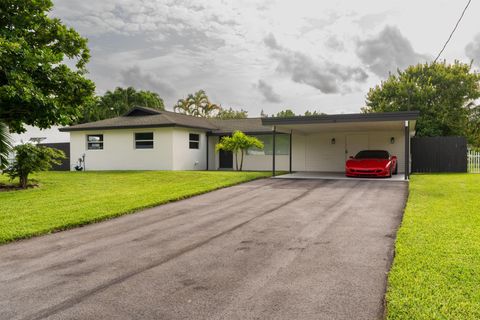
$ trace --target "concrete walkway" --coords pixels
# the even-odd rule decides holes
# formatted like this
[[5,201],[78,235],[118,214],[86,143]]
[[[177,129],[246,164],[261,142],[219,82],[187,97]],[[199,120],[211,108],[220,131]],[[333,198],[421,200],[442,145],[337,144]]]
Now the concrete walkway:
[[383,314],[383,300],[396,230],[401,220],[407,193],[407,184],[381,181],[264,179],[224,189],[90,226],[0,246],[0,319],[290,319],[381,319]]

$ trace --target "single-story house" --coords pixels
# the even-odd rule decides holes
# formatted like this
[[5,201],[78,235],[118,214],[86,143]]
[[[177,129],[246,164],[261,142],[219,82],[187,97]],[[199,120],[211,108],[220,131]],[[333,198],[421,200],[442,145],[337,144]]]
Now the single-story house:
[[244,170],[266,170],[334,172],[343,172],[346,159],[365,149],[379,149],[386,150],[398,157],[398,171],[408,176],[410,164],[410,137],[414,135],[415,123],[418,116],[417,111],[384,113],[299,116],[284,118],[254,118],[227,120],[200,118],[168,111],[161,111],[137,106],[123,116],[109,119],[62,128],[61,131],[70,133],[71,163],[72,169],[79,157],[85,156],[85,170],[226,170],[234,168],[234,156],[228,152],[215,152],[215,146],[221,137],[229,135],[236,130],[255,136],[264,142],[265,146],[264,150],[248,150],[244,162]]

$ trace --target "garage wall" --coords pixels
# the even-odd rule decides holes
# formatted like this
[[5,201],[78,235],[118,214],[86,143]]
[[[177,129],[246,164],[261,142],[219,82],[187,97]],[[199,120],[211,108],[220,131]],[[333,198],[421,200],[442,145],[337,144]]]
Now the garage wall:
[[[345,152],[347,148],[346,141],[348,135],[366,135],[367,149],[375,149],[386,150],[398,157],[398,172],[404,172],[404,132],[400,130],[398,131],[382,131],[360,132],[344,132],[303,134],[298,132],[294,132],[292,146],[293,150],[292,157],[292,167],[293,171],[313,171],[336,172],[343,172],[345,163],[347,156]],[[395,143],[391,145],[390,141],[391,137],[395,137]],[[335,144],[331,143],[332,138],[335,138]],[[364,148],[364,146],[355,146],[358,148]]]

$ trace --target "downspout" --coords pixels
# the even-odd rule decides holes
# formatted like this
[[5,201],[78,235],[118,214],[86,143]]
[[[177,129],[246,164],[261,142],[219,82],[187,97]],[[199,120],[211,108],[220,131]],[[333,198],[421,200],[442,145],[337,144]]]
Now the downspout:
[[292,173],[292,137],[293,131],[292,129],[290,133],[289,150],[289,173]]

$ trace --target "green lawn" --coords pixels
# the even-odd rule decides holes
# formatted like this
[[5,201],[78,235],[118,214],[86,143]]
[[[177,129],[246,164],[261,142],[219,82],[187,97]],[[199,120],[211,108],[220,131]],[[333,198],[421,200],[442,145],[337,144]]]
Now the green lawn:
[[387,293],[387,319],[480,319],[480,174],[430,174],[428,175],[412,175],[410,185],[410,194],[402,225],[397,235],[396,248],[396,255],[389,277]]
[[[70,228],[133,212],[137,210],[184,198],[255,179],[270,176],[270,172],[216,172],[194,171],[185,172],[157,171],[137,172],[46,172],[33,175],[32,178],[37,179],[41,187],[18,191],[0,192],[0,243]],[[9,182],[6,176],[0,176],[0,182]]]

